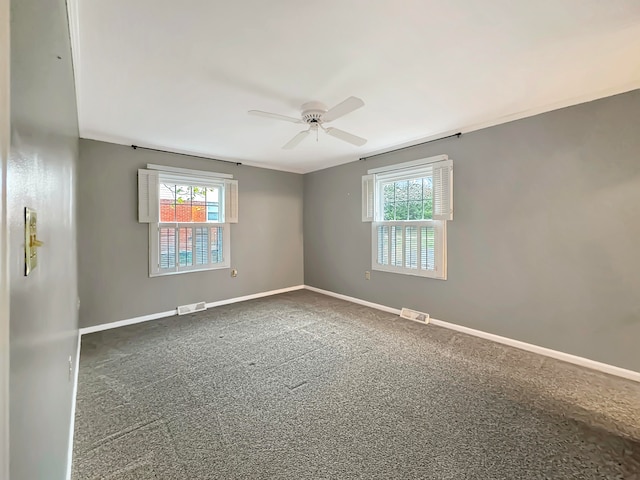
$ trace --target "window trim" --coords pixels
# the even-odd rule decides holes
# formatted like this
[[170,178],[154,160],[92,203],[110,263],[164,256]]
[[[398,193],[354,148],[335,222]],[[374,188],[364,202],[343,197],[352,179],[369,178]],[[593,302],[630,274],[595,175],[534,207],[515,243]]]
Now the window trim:
[[[367,170],[367,175],[362,177],[362,222],[372,222],[371,239],[371,254],[372,270],[444,280],[447,280],[447,221],[453,220],[453,163],[446,154]],[[384,220],[383,183],[407,180],[427,176],[432,176],[433,208],[432,220]],[[435,228],[436,239],[434,245],[434,270],[420,269],[420,245],[418,245],[418,269],[404,266],[406,247],[404,242],[407,226],[430,226]],[[383,225],[391,226],[398,225],[403,227],[402,267],[378,264],[378,227]]]
[[[218,270],[231,268],[231,224],[238,223],[238,181],[233,179],[233,175],[148,164],[146,169],[138,169],[138,223],[148,223],[148,267],[149,277],[155,277],[202,271]],[[193,229],[202,227],[211,228],[217,227],[222,229],[222,262],[203,265],[182,266],[177,265],[173,268],[160,268],[160,240],[159,236],[160,228],[189,228]],[[219,189],[218,214],[218,220],[208,220],[208,212],[205,212],[206,222],[160,222],[160,187],[161,183],[192,186],[214,187]],[[195,256],[196,245],[192,244],[192,252]],[[210,261],[211,254],[209,245],[207,255]],[[179,253],[176,251],[176,262],[179,262]],[[209,230],[209,239],[213,238]],[[195,230],[191,233],[195,237]]]

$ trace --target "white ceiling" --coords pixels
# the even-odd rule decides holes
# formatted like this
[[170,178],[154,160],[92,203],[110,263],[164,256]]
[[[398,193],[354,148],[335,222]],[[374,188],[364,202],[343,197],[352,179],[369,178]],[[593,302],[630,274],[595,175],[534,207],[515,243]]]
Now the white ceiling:
[[[322,0],[225,0],[71,0],[70,9],[81,137],[172,150],[296,172],[307,172],[356,160],[363,156],[460,130],[469,130],[640,87],[640,0]],[[280,148],[303,126],[247,115],[252,108],[297,117],[300,104],[317,99],[330,107],[352,95],[362,98],[366,106],[336,121],[331,125],[369,139],[361,148],[321,134],[318,142],[310,136],[291,152]]]

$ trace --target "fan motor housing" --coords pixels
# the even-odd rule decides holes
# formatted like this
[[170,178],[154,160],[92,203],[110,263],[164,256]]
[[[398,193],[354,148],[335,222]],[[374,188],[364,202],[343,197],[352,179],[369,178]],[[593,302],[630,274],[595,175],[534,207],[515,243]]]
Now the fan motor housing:
[[308,124],[317,124],[322,123],[322,116],[327,112],[327,107],[323,103],[314,101],[303,104],[301,108],[302,114],[302,120]]

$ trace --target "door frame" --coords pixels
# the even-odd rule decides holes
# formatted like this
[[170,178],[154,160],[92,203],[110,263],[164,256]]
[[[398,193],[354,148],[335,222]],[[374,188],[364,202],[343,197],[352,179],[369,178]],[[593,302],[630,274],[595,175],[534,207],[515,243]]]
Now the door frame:
[[9,479],[9,377],[10,373],[9,360],[9,317],[10,313],[9,302],[9,233],[7,205],[7,175],[11,137],[10,126],[10,0],[0,0],[0,478]]

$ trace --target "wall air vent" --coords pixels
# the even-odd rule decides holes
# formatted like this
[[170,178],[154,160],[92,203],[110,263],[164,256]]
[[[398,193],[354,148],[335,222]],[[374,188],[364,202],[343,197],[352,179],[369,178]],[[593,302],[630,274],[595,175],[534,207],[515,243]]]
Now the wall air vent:
[[400,317],[410,320],[425,324],[429,324],[429,314],[413,310],[406,308],[402,308],[400,315]]
[[206,310],[206,303],[204,302],[200,302],[196,303],[177,307],[178,315],[183,315],[192,313]]

